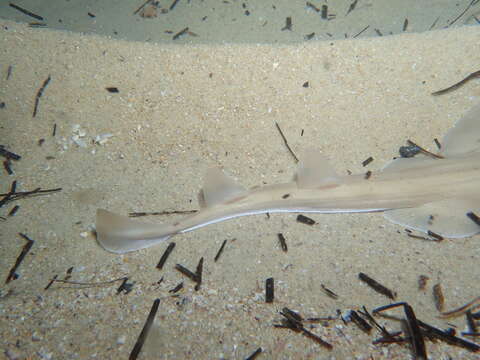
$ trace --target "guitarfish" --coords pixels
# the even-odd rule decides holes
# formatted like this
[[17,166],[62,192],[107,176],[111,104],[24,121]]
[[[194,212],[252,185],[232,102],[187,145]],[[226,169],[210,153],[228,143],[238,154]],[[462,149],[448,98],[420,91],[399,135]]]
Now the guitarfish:
[[138,221],[101,209],[97,209],[96,222],[97,240],[104,249],[116,253],[123,253],[149,247],[176,235],[231,218],[254,214],[280,212],[319,213],[383,212],[388,220],[405,227],[425,232],[431,231],[445,237],[456,238],[470,236],[480,232],[480,226],[465,214],[471,212],[480,214],[480,103],[466,113],[446,135],[441,143],[440,158],[433,158],[420,154],[413,158],[398,158],[368,178],[364,174],[343,176],[336,173],[323,156],[316,150],[308,150],[300,161],[292,182],[257,187],[247,190],[217,168],[210,169],[207,173],[204,185],[200,193],[200,211],[170,224],[157,224]]

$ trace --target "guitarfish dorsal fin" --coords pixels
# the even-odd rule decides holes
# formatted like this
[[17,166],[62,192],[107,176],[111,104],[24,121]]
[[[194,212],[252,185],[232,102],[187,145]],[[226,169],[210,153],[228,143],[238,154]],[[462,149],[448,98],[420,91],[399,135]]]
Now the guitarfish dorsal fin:
[[454,155],[458,155],[480,150],[480,104],[478,104],[470,109],[447,133],[443,139],[441,145],[442,145],[441,154],[446,157]]
[[328,160],[317,150],[312,148],[306,150],[299,163],[297,171],[295,175],[295,180],[299,188],[314,188],[328,184],[339,184],[339,177],[333,167],[329,164]]
[[208,170],[204,181],[204,185],[199,195],[199,201],[202,208],[216,205],[233,199],[241,195],[246,192],[245,188],[240,185],[235,181],[223,173],[221,169],[215,167]]

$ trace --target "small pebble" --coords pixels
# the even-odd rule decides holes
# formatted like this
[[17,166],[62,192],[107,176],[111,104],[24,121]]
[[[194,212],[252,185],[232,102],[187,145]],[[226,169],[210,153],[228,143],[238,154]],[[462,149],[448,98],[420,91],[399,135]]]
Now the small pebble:
[[77,146],[81,147],[85,147],[87,146],[86,142],[77,135],[73,135],[71,138],[71,139]]
[[105,134],[97,135],[94,140],[96,144],[103,145],[112,137],[113,137],[113,134],[109,133],[107,133]]
[[121,345],[125,344],[126,340],[126,336],[125,335],[121,335],[123,336],[118,337],[116,341],[117,345]]
[[399,149],[399,153],[402,158],[410,158],[420,153],[421,149],[417,146],[413,145],[408,145],[410,146],[401,146]]
[[49,360],[53,359],[53,354],[51,353],[47,353],[39,351],[38,353],[37,351],[37,355],[42,359]]
[[10,349],[5,351],[5,355],[8,360],[18,360],[22,358],[23,358],[20,354]]

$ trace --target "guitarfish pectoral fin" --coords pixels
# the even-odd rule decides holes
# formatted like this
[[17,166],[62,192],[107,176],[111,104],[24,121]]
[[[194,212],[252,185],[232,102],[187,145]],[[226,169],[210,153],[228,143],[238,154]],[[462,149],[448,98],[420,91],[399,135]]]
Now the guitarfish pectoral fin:
[[409,228],[427,233],[429,230],[444,237],[453,238],[459,238],[471,236],[480,232],[480,226],[466,215],[469,211],[479,214],[480,205],[478,199],[449,199],[428,203],[415,208],[409,208],[389,210],[384,213],[385,218],[395,223]]
[[[395,223],[417,230],[425,232],[429,230],[446,237],[457,238],[470,236],[480,232],[480,226],[467,216],[468,211],[479,214],[480,206],[480,200],[475,193],[467,199],[454,198],[431,202],[415,208],[409,208],[389,210],[384,213],[385,218]],[[452,158],[466,154],[480,151],[480,104],[477,104],[466,113],[447,133],[442,141],[440,154],[447,158]],[[438,161],[445,161],[441,159],[435,159],[424,157],[395,159],[385,167],[384,171],[394,171],[424,168]]]

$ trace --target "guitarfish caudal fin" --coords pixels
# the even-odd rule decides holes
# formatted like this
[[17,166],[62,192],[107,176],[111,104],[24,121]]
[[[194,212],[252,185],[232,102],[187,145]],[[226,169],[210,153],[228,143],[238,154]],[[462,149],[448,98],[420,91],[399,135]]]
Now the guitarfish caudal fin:
[[[142,222],[101,209],[97,210],[96,225],[97,240],[104,249],[116,253],[123,253],[149,247],[174,235],[234,217],[269,212],[313,212],[324,213],[385,211],[385,216],[388,220],[406,227],[426,232],[430,231],[446,237],[465,237],[480,232],[480,226],[466,216],[468,212],[480,213],[480,187],[480,104],[471,109],[446,135],[442,143],[441,154],[445,159],[433,159],[420,156],[394,160],[369,181],[363,175],[351,176],[339,176],[317,151],[309,149],[300,161],[294,182],[267,186],[247,190],[225,175],[220,169],[214,168],[208,171],[199,197],[200,211],[172,224],[158,224]],[[429,181],[433,178],[437,187],[431,189]],[[450,186],[452,180],[461,191]],[[410,178],[415,180],[413,187],[410,183]],[[430,175],[430,180],[423,178]]]
[[[128,217],[116,214],[103,209],[98,209],[96,216],[96,228],[97,240],[102,247],[110,252],[119,253],[123,253],[146,248],[163,241],[180,232],[184,232],[216,221],[207,221],[203,224],[181,225],[187,221],[183,221],[173,224],[157,224],[141,222],[133,220]],[[201,209],[207,209],[226,202],[243,194],[247,191],[226,175],[219,168],[210,168],[207,172],[204,185],[199,194],[199,201]],[[192,219],[195,215],[187,217]]]
[[[480,206],[480,188],[479,194],[467,199],[452,199],[433,202],[414,208],[397,209],[385,211],[384,217],[393,222],[406,227],[424,232],[432,231],[445,237],[458,238],[474,235],[480,231],[480,226],[465,215],[470,211],[479,214]],[[480,163],[480,103],[468,111],[447,133],[441,143],[442,147],[440,153],[446,159],[471,153],[478,152],[478,158]],[[401,167],[405,169],[416,166],[425,159],[420,158],[398,159],[388,164],[387,169],[392,170]],[[434,161],[443,161],[441,158]]]
[[128,217],[116,214],[103,209],[98,209],[96,216],[96,230],[97,240],[102,247],[106,250],[115,253],[124,253],[149,247],[159,242],[166,240],[177,232],[169,225],[165,225],[163,229],[159,225],[132,220]]

